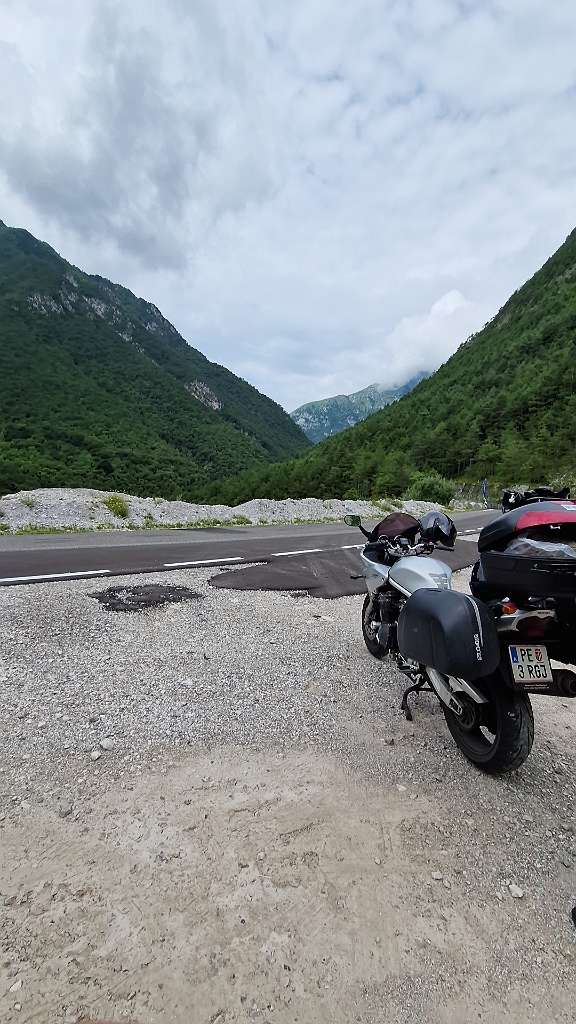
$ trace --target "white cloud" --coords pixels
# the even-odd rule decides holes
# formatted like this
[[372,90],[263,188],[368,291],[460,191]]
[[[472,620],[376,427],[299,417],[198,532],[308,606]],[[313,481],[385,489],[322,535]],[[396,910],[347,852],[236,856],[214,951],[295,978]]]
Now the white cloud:
[[290,408],[323,395],[356,389],[379,379],[396,384],[417,369],[431,369],[445,359],[557,246],[572,228],[576,197],[574,7],[572,0],[543,5],[539,0],[356,0],[355,5],[335,5],[327,0],[166,0],[161,9],[153,0],[84,0],[71,18],[65,0],[5,0],[0,13],[0,88],[7,101],[0,110],[0,217],[30,229],[84,268],[117,279],[155,302],[194,346],[240,373]]

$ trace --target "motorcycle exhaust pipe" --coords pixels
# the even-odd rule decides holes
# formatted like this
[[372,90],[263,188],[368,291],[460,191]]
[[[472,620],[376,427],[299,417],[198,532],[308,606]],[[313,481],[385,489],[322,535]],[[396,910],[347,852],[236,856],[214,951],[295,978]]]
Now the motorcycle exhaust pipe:
[[561,669],[559,670],[553,669],[553,680],[552,688],[557,691],[559,696],[570,698],[576,698],[576,674],[568,669]]
[[534,686],[526,685],[523,689],[529,693],[566,698],[576,698],[576,674],[568,669],[552,669],[553,682],[544,686]]

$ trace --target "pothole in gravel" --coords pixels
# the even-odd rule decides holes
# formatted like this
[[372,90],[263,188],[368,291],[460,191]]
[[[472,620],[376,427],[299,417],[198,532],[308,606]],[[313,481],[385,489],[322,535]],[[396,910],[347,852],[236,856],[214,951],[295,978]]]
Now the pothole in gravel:
[[113,587],[100,592],[91,593],[90,596],[98,600],[106,610],[118,612],[136,612],[169,604],[202,599],[203,595],[186,587],[155,584],[130,587]]

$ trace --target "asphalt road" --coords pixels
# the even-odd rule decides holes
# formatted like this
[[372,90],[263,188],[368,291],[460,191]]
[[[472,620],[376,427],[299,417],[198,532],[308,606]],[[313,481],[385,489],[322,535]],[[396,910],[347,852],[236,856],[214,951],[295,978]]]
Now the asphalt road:
[[[219,573],[209,581],[216,588],[257,591],[265,590],[278,591],[289,591],[296,595],[305,592],[310,596],[329,599],[366,593],[365,577],[358,579],[352,578],[363,571],[359,549],[355,547],[335,548],[305,554],[273,558],[269,562],[253,565],[235,567],[232,571]],[[477,557],[477,547],[474,540],[470,541],[464,537],[456,541],[454,552],[437,552],[435,556],[455,570],[472,565]]]
[[[245,527],[183,530],[103,531],[91,533],[0,537],[0,585],[4,586],[88,577],[112,577],[127,574],[155,572],[195,566],[215,566],[259,562],[273,563],[275,559],[297,558],[329,552],[350,551],[360,546],[361,534],[343,524],[315,524],[302,526]],[[473,535],[499,514],[494,510],[455,514],[454,519],[462,536]]]

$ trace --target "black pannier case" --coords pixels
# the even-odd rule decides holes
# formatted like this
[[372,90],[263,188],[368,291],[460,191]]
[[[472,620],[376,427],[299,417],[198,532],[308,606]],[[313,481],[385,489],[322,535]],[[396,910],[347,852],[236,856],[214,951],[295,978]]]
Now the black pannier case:
[[470,681],[490,674],[496,670],[500,660],[500,650],[495,624],[488,610],[480,601],[459,592],[423,588],[417,590],[408,600],[401,612],[398,623],[398,646],[402,655],[419,663],[431,667],[444,674],[463,678]]

